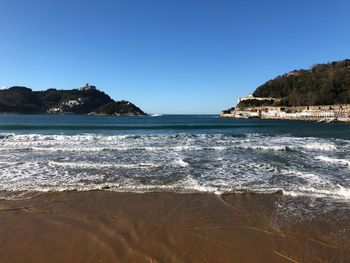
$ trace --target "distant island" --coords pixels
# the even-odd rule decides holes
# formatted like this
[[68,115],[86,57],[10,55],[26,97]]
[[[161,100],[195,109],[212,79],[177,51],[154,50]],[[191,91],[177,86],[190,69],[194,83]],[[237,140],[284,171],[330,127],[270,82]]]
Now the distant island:
[[126,115],[130,116],[139,115],[146,115],[142,110],[130,102],[122,100],[123,101],[114,101],[110,96],[99,90],[94,86],[87,84],[79,89],[65,90],[50,89],[43,91],[33,91],[31,88],[16,86],[6,89],[0,90],[0,113],[36,114],[79,114],[102,115],[117,115],[115,116]]
[[142,110],[130,102],[122,100],[123,101],[112,102],[101,106],[97,109],[89,114],[90,115],[110,115],[121,116],[130,115],[134,116],[139,115],[146,115]]
[[237,106],[221,112],[221,117],[244,118],[281,119],[290,119],[320,121],[324,122],[339,121],[350,121],[350,59],[323,64],[317,64],[308,69],[295,70],[273,79],[258,87],[253,93],[247,97],[238,99]]

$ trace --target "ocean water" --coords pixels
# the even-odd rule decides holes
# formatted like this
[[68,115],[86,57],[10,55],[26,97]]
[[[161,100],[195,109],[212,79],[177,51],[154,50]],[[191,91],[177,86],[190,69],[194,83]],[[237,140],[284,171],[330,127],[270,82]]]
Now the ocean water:
[[140,192],[159,191],[186,192],[209,192],[218,194],[236,192],[272,193],[278,191],[283,191],[284,195],[322,198],[350,201],[350,124],[331,124],[290,121],[246,120],[225,119],[212,115],[169,115],[129,117],[87,116],[73,115],[0,115],[0,198],[5,198],[16,193],[22,193],[75,190],[82,191],[101,189],[112,191]]

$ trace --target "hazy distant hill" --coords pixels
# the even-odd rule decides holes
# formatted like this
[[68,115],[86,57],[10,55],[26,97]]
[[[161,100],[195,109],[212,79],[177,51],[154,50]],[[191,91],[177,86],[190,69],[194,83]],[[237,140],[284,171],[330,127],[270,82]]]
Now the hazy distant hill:
[[[64,113],[87,114],[92,112],[104,105],[116,102],[103,92],[98,90],[93,86],[87,85],[79,89],[67,90],[62,90],[50,89],[43,91],[32,91],[31,89],[24,87],[12,87],[8,89],[0,90],[0,112],[5,113],[20,113],[27,114],[50,113]],[[132,112],[123,111],[123,114],[132,115]]]
[[[318,64],[313,66],[308,70],[295,70],[289,73],[279,76],[274,79],[269,81],[257,88],[253,94],[254,97],[264,97],[279,98],[282,100],[275,102],[272,101],[264,103],[278,105],[293,106],[302,105],[300,106],[313,105],[350,104],[350,59],[324,64]],[[264,102],[251,100],[240,103],[239,107],[255,105],[248,105],[258,103],[263,104]]]

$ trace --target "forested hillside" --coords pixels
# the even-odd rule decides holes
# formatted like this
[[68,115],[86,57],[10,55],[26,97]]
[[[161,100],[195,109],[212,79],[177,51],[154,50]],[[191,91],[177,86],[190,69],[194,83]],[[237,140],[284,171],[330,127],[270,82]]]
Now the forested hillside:
[[[296,70],[278,77],[269,81],[257,88],[253,94],[254,97],[264,97],[281,98],[281,101],[274,104],[289,106],[321,105],[344,104],[350,103],[350,59],[324,64],[318,64],[313,66],[308,70]],[[243,106],[249,106],[247,100]]]
[[124,101],[115,102],[110,96],[103,92],[98,90],[94,86],[86,85],[86,86],[78,89],[66,90],[49,89],[44,91],[34,91],[29,88],[17,86],[8,89],[0,90],[0,113],[40,114],[41,113],[67,113],[82,114],[95,113],[109,115],[146,115],[143,111],[130,102]]

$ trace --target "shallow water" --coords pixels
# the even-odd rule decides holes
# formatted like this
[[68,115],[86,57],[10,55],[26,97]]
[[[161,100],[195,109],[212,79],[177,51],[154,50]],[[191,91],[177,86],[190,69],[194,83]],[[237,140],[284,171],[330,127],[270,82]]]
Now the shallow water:
[[0,115],[0,189],[3,198],[10,192],[54,191],[107,189],[115,191],[137,192],[160,191],[189,192],[212,192],[218,194],[232,192],[274,192],[281,189],[285,195],[312,197],[346,201],[350,199],[350,124],[327,124],[287,121],[242,120],[222,119],[217,116],[189,115],[177,115],[137,117],[110,117],[67,115]]

